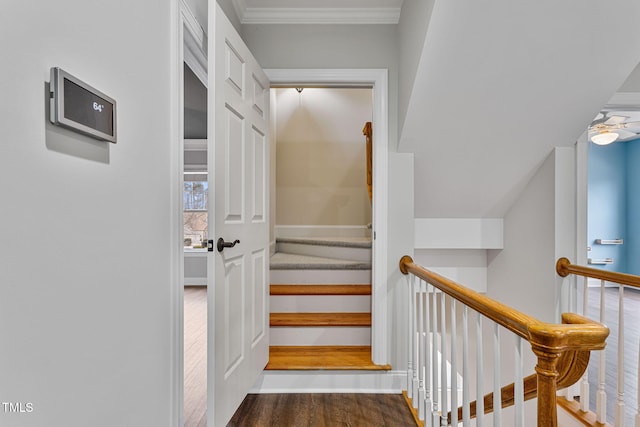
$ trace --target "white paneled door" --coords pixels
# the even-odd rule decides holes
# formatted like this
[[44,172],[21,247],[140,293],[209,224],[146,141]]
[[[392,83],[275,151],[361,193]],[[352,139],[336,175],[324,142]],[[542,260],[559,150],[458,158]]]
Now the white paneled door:
[[[208,426],[225,426],[268,362],[268,264],[269,260],[268,195],[268,164],[269,82],[266,76],[216,2],[210,2],[209,21],[209,86],[208,111],[209,188],[214,190],[209,200],[209,238],[213,240],[213,253],[209,254],[208,305],[209,309],[208,328],[208,420]],[[217,248],[219,238],[232,247]]]

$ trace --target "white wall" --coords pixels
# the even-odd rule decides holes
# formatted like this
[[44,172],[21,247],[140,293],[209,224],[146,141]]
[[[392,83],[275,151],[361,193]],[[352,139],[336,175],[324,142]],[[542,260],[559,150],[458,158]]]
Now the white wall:
[[[389,25],[243,25],[243,38],[263,68],[316,68],[320,69],[377,68],[388,68],[389,82],[389,160],[388,164],[389,188],[387,236],[378,236],[388,241],[388,287],[390,294],[403,289],[405,281],[398,269],[398,261],[404,254],[413,255],[413,155],[396,153],[397,137],[398,54],[396,26]],[[392,295],[389,300],[389,341],[391,346],[398,344],[398,349],[392,348],[390,362],[396,370],[406,368],[403,339],[397,332],[405,321],[404,316],[406,312],[401,297],[397,300]]]
[[412,92],[415,78],[419,62],[422,56],[427,30],[435,0],[405,1],[402,7],[398,28],[399,59],[400,63],[399,70],[400,74],[398,88],[398,126],[401,133]]
[[575,260],[575,172],[574,149],[567,147],[555,148],[545,160],[519,197],[506,214],[504,220],[504,250],[488,250],[488,295],[518,310],[522,311],[543,321],[552,322],[556,321],[556,305],[559,300],[561,281],[555,271],[555,262],[561,255]]
[[639,63],[631,73],[627,79],[620,88],[618,92],[640,92],[640,65]]
[[294,88],[275,89],[277,122],[276,131],[276,225],[306,225],[315,226],[338,225],[365,225],[371,222],[371,209],[366,180],[366,144],[362,129],[366,122],[372,121],[372,90],[364,88],[305,88],[301,94]]
[[[3,98],[0,114],[0,175],[2,202],[0,206],[0,322],[3,337],[0,353],[0,402],[32,403],[33,412],[9,415],[0,406],[0,426],[174,426],[170,388],[170,304],[171,214],[170,122],[171,2],[150,0],[94,2],[67,0],[35,3],[9,0],[0,16],[0,53],[4,64],[0,71],[0,92]],[[51,125],[47,119],[47,88],[51,66],[58,66],[117,99],[118,144],[100,142]]]
[[[234,1],[232,0],[217,0],[217,2],[220,6],[231,23],[239,34],[242,34],[242,27],[233,5]],[[206,4],[206,0],[197,0],[200,1],[204,1]]]
[[401,257],[405,255],[414,256],[413,238],[414,230],[413,224],[414,190],[413,185],[414,163],[413,154],[390,153],[389,160],[389,236],[387,241],[389,257],[387,270],[388,274],[388,304],[389,308],[388,321],[388,338],[391,363],[394,369],[406,369],[407,351],[406,335],[401,331],[408,331],[407,316],[408,285],[405,277],[399,270],[398,266]]

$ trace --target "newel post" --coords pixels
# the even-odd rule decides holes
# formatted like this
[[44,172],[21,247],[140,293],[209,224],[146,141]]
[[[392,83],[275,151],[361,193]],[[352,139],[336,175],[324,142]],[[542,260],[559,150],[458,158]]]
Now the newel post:
[[557,381],[559,376],[558,367],[558,363],[561,353],[557,353],[550,349],[532,342],[532,349],[537,358],[537,363],[535,369],[537,377],[537,389],[538,393],[537,414],[538,419],[537,423],[538,427],[557,427],[557,401],[556,397],[557,391]]
[[557,346],[554,335],[554,331],[547,329],[542,324],[529,328],[529,333],[531,345],[531,349],[538,359],[536,366],[536,374],[538,381],[538,427],[556,427],[558,424],[558,413],[556,395],[558,388],[558,363],[563,350]]

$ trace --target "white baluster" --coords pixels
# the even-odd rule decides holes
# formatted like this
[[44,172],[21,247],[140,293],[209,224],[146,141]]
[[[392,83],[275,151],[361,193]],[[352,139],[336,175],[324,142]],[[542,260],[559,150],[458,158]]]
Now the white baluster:
[[[598,386],[596,398],[596,409],[597,421],[602,423],[606,422],[606,403],[605,380],[605,351],[600,349],[599,354]],[[605,314],[605,296],[604,291],[605,285],[605,281],[601,279],[600,300],[600,317],[599,321],[604,324]]]
[[451,305],[451,324],[450,328],[451,332],[451,426],[457,426],[458,422],[458,398],[457,394],[458,390],[457,371],[457,341],[456,303],[455,299],[451,298],[450,307]]
[[523,372],[523,348],[522,337],[515,335],[515,367],[514,390],[515,421],[514,423],[515,427],[524,427],[524,395]]
[[441,325],[440,329],[441,337],[441,367],[440,365],[441,373],[441,426],[447,427],[448,423],[447,417],[448,407],[448,395],[447,361],[446,328],[446,301],[445,294],[442,292],[441,297],[440,311]]
[[418,388],[418,417],[420,420],[424,420],[425,408],[425,393],[424,374],[425,356],[423,351],[425,338],[424,331],[424,302],[423,298],[425,294],[424,289],[424,280],[419,280],[418,300],[418,304],[417,308],[418,312]]
[[476,331],[477,335],[476,340],[477,343],[476,356],[477,390],[476,395],[476,427],[482,427],[484,419],[484,410],[483,367],[483,349],[482,340],[483,336],[482,331],[482,318],[479,312],[477,314]]
[[500,374],[501,370],[501,359],[500,336],[500,328],[498,324],[494,323],[494,349],[493,384],[493,410],[494,414],[493,419],[493,423],[494,427],[501,427],[502,406],[501,397],[501,378]]
[[424,419],[427,427],[432,427],[432,404],[431,397],[433,394],[433,383],[431,377],[432,362],[431,345],[433,333],[432,332],[432,324],[430,320],[429,300],[431,291],[435,292],[428,283],[426,283],[425,292],[425,345],[424,349],[425,359],[425,365],[424,369],[425,373],[425,417]]
[[438,308],[437,301],[439,293],[435,287],[432,296],[432,303],[431,318],[433,334],[432,335],[432,371],[433,389],[432,398],[433,402],[432,417],[432,425],[437,427],[440,423],[440,415],[439,413],[440,409],[439,405],[438,380],[439,376],[438,351],[438,321],[437,312],[438,314],[437,306]]
[[470,418],[470,394],[469,383],[470,379],[469,366],[469,347],[468,343],[469,339],[468,334],[468,308],[465,304],[463,308],[463,375],[463,405],[462,403],[463,411],[463,427],[470,427],[471,423]]
[[412,392],[412,404],[414,409],[418,409],[418,404],[419,396],[418,391],[419,385],[418,374],[420,366],[419,351],[419,344],[420,340],[418,327],[419,321],[418,305],[419,297],[419,280],[418,284],[414,284],[413,295],[414,295],[413,314],[413,362]]
[[408,327],[409,331],[408,342],[408,353],[407,376],[407,397],[413,400],[413,358],[414,352],[413,343],[415,335],[413,328],[414,324],[414,312],[413,308],[415,303],[414,299],[415,297],[415,291],[414,287],[415,277],[410,273],[407,278],[409,291],[408,316]]
[[618,324],[618,345],[617,352],[618,356],[617,365],[617,399],[615,408],[614,423],[615,427],[624,427],[625,422],[624,409],[624,286],[619,285],[619,304],[618,311],[619,315]]
[[[585,412],[589,412],[589,394],[590,390],[588,378],[588,369],[586,369],[582,379],[580,390],[580,409]],[[582,312],[583,316],[588,317],[587,313],[588,309],[588,277],[584,276],[583,293]]]

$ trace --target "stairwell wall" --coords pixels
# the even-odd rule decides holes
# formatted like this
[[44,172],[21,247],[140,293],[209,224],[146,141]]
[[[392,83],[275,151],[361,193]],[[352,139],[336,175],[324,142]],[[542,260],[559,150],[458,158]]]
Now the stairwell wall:
[[275,114],[277,118],[275,132],[277,174],[276,179],[276,225],[315,226],[354,225],[364,228],[371,220],[371,209],[366,182],[366,143],[361,130],[365,123],[372,120],[372,91],[367,88],[305,88],[301,94],[293,88],[279,88],[274,90],[276,99]]
[[400,74],[398,88],[398,124],[399,130],[401,133],[410,100],[413,93],[413,87],[419,63],[422,55],[432,10],[436,0],[424,0],[422,1],[407,1],[403,3],[398,28],[399,45],[403,47],[400,49],[399,58],[400,63],[399,68]]
[[504,217],[504,250],[488,250],[487,295],[543,321],[554,322],[558,320],[562,281],[555,272],[555,261],[562,256],[575,259],[576,224],[575,195],[575,149],[568,147],[559,147],[554,149],[540,166],[523,191]]

